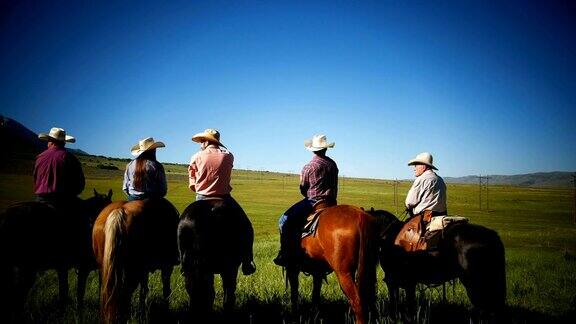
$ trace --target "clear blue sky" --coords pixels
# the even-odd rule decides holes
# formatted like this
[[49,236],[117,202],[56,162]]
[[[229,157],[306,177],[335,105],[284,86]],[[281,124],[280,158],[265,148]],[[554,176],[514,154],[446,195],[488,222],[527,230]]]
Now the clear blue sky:
[[0,4],[0,113],[23,123],[35,132],[46,132],[53,126],[64,127],[78,142],[70,146],[95,154],[127,158],[130,147],[143,137],[151,136],[166,143],[167,147],[158,151],[160,161],[186,163],[198,147],[189,138],[208,127],[220,129],[223,143],[235,154],[237,168],[297,172],[312,156],[303,146],[304,140],[322,132],[337,145],[328,153],[338,162],[341,176],[411,179],[412,171],[405,163],[421,151],[431,151],[442,176],[461,176],[473,174],[515,174],[542,171],[576,171],[576,7],[573,2],[541,1],[512,2],[506,1],[344,1],[226,2],[214,1],[167,1],[163,4],[144,1],[68,1],[12,1]]

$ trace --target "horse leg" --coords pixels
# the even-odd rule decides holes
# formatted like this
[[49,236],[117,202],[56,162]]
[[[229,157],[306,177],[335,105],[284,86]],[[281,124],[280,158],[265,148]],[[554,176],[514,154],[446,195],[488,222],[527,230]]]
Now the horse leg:
[[287,267],[287,274],[288,280],[290,287],[291,302],[291,306],[293,314],[295,314],[298,312],[299,286],[299,269],[291,267]]
[[161,273],[163,288],[163,296],[166,301],[167,301],[171,293],[170,279],[173,270],[173,266],[167,266],[161,269]]
[[407,313],[407,314],[410,319],[415,318],[416,318],[416,284],[409,284],[403,288],[405,288],[406,297]]
[[36,271],[29,269],[18,268],[17,277],[17,283],[15,287],[15,313],[17,318],[21,318],[24,314],[24,308],[27,298],[28,294],[34,283],[36,278]]
[[315,308],[318,308],[320,304],[321,294],[321,289],[323,277],[322,275],[313,275],[313,285],[312,298],[312,302]]
[[198,312],[203,315],[209,312],[212,308],[214,301],[214,276],[213,274],[201,269],[197,266],[196,266],[184,271],[185,283],[185,287],[190,299],[190,309],[195,312]]
[[142,323],[146,317],[146,298],[148,294],[149,290],[148,283],[148,273],[146,270],[142,275],[139,281],[140,283],[139,305],[139,312],[141,319]]
[[69,288],[68,279],[68,269],[66,268],[59,268],[57,271],[58,275],[59,285],[59,302],[62,306],[65,305],[68,299],[68,292]]
[[84,298],[86,285],[88,276],[90,271],[91,270],[86,267],[82,266],[78,269],[77,290],[77,306],[79,310],[83,308],[84,304]]
[[232,267],[232,268],[225,270],[221,275],[223,287],[224,297],[224,301],[223,305],[225,313],[231,313],[235,306],[236,297],[235,294],[237,286],[237,277],[238,267]]
[[399,291],[399,287],[390,280],[386,280],[387,290],[388,288],[390,307],[390,311],[392,319],[396,320],[398,317],[398,311]]
[[355,315],[356,323],[361,324],[366,323],[366,318],[362,305],[362,301],[360,296],[359,289],[354,281],[354,277],[352,272],[347,272],[335,271],[336,275],[338,278],[341,288],[348,299],[352,309]]

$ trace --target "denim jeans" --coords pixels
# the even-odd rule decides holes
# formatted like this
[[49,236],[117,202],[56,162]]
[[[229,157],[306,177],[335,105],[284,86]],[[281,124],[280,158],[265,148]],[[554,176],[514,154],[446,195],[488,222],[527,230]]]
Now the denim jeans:
[[279,219],[279,228],[281,235],[285,227],[287,222],[292,223],[299,223],[299,219],[307,216],[313,210],[313,206],[316,202],[316,200],[308,198],[304,198],[292,206],[286,211],[284,213]]
[[127,200],[130,201],[139,200],[143,200],[148,198],[148,195],[146,194],[134,195],[130,194],[127,196]]

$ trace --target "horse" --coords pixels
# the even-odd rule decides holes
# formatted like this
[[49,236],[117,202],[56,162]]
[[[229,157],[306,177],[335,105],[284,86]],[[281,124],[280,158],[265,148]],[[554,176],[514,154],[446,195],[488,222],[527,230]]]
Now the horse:
[[377,219],[360,208],[348,205],[337,205],[323,209],[320,214],[316,231],[313,235],[306,236],[301,240],[300,245],[304,255],[300,262],[290,263],[285,267],[290,288],[292,311],[297,312],[298,299],[299,275],[301,271],[312,275],[313,279],[312,303],[319,306],[322,281],[329,273],[334,272],[344,293],[347,297],[355,317],[356,323],[362,324],[367,322],[369,312],[374,309],[376,281],[377,253],[378,226]]
[[229,314],[235,306],[235,293],[237,285],[237,276],[239,267],[242,261],[243,249],[251,248],[252,226],[248,219],[237,216],[239,206],[234,202],[218,199],[212,200],[201,200],[191,203],[183,212],[178,228],[178,242],[183,273],[185,280],[185,286],[190,299],[190,308],[197,313],[205,315],[212,310],[215,298],[214,283],[214,274],[220,274],[223,288],[223,305],[225,313]]
[[179,214],[175,207],[165,198],[128,201],[120,201],[114,202],[108,206],[99,214],[94,226],[92,236],[92,245],[100,271],[101,286],[100,301],[102,320],[106,323],[117,323],[126,322],[129,318],[131,295],[140,283],[140,310],[143,315],[145,299],[148,292],[148,274],[156,270],[161,270],[164,299],[168,298],[171,292],[170,285],[170,278],[173,268],[178,262],[178,256],[176,231],[179,218]]
[[385,273],[385,279],[389,292],[393,313],[395,317],[398,304],[399,294],[399,288],[405,288],[409,312],[413,314],[415,310],[415,288],[417,283],[436,285],[458,278],[464,286],[470,301],[473,306],[471,316],[472,321],[493,318],[504,309],[506,301],[505,251],[503,243],[495,231],[480,225],[468,223],[458,223],[444,228],[435,252],[423,251],[408,252],[394,243],[396,237],[406,223],[385,210],[372,210],[368,212],[379,218],[383,224],[381,233],[380,262],[382,268]]
[[82,309],[87,277],[90,271],[95,270],[96,266],[90,243],[91,228],[96,216],[105,206],[111,202],[112,190],[105,194],[100,194],[94,190],[94,196],[84,200],[78,199],[55,207],[45,202],[22,202],[9,206],[0,216],[0,308],[5,307],[7,311],[0,312],[0,316],[15,319],[23,309],[28,293],[35,281],[36,274],[40,271],[55,269],[58,274],[60,304],[68,301],[68,271],[72,268],[78,268],[77,295],[77,303],[78,309]]

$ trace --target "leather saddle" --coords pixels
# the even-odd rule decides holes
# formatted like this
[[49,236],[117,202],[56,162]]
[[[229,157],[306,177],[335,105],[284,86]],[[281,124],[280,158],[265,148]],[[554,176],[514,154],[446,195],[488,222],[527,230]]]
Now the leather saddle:
[[313,205],[313,209],[311,213],[307,216],[306,221],[307,221],[302,230],[301,238],[311,235],[315,233],[317,228],[320,215],[326,208],[331,207],[337,205],[337,203],[332,201],[320,201]]
[[442,236],[443,230],[449,226],[458,223],[467,223],[468,219],[464,217],[432,216],[430,211],[425,211],[424,213],[414,216],[406,223],[398,234],[395,240],[395,245],[402,247],[406,252],[433,250],[437,245]]

